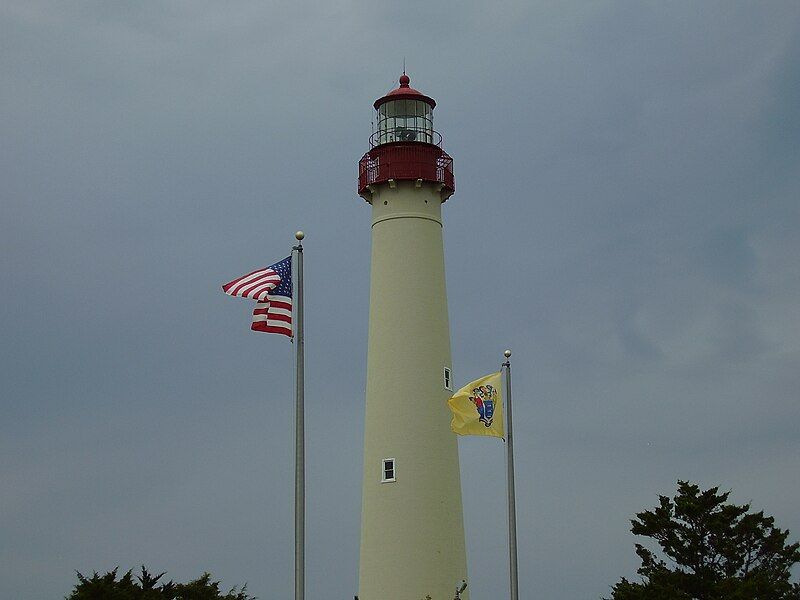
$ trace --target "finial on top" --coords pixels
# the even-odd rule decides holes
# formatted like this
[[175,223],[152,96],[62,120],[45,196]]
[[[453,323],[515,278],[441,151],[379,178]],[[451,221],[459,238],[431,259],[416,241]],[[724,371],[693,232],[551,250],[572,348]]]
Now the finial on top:
[[304,232],[302,231],[297,231],[295,234],[295,238],[299,241],[303,240],[305,236]]
[[508,349],[504,351],[504,355],[508,360],[512,354],[511,350],[508,350]]
[[400,87],[409,87],[410,79],[404,72],[399,79]]

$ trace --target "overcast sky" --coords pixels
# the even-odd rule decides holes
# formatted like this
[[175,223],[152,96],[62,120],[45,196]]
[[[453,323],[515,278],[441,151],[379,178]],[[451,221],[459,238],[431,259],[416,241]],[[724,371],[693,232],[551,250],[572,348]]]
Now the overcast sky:
[[[638,567],[628,520],[674,490],[678,478],[733,490],[732,499],[766,511],[800,540],[800,401],[800,4],[796,0],[760,2],[438,2],[66,1],[8,0],[0,4],[0,365],[0,598],[63,598],[75,582],[74,572],[150,566],[182,581],[208,570],[229,585],[244,583],[262,600],[290,598],[292,586],[293,433],[292,350],[287,338],[249,332],[251,305],[220,293],[221,283],[287,256],[296,228],[306,230],[308,505],[308,598],[348,599],[357,591],[359,524],[370,248],[370,207],[356,195],[357,161],[368,148],[373,100],[396,86],[404,58],[414,86],[437,100],[434,123],[455,163],[457,192],[444,206],[447,277],[456,385],[497,369],[503,348],[513,348],[520,577],[523,598],[595,600]],[[507,585],[503,444],[495,439],[461,438],[460,448],[472,600],[503,598]]]

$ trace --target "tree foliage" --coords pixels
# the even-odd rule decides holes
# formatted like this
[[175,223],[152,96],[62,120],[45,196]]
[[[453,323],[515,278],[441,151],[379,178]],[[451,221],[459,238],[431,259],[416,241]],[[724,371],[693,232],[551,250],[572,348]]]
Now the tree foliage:
[[225,593],[220,590],[219,581],[212,581],[210,573],[205,573],[199,578],[184,584],[171,581],[160,582],[165,573],[154,575],[142,566],[140,575],[134,576],[130,570],[117,579],[117,568],[102,575],[95,572],[89,577],[77,572],[78,583],[66,600],[257,600],[246,593],[246,585],[240,589],[234,588]]
[[659,496],[659,505],[653,509],[638,513],[632,523],[632,533],[655,540],[660,548],[659,555],[637,543],[636,552],[642,563],[637,572],[643,578],[640,584],[622,578],[613,588],[612,600],[800,600],[800,584],[791,582],[791,569],[800,559],[800,543],[787,543],[789,532],[775,527],[773,517],[764,515],[763,511],[751,513],[749,504],[739,506],[727,503],[730,492],[719,493],[718,486],[702,491],[697,485],[679,480],[677,493],[673,500],[665,496]]

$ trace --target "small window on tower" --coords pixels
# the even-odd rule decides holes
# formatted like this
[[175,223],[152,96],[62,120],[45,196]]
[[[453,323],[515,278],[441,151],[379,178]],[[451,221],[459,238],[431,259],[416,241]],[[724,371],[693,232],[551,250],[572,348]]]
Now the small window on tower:
[[444,385],[445,389],[452,391],[453,390],[452,383],[452,376],[451,369],[447,367],[444,367],[443,372],[444,381]]
[[396,481],[395,472],[395,458],[389,458],[387,459],[383,459],[382,464],[382,482],[392,482]]

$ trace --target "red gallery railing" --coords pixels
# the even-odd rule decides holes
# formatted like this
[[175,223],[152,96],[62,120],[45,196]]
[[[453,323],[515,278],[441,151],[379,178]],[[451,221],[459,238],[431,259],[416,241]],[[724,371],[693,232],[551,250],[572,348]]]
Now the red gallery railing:
[[395,142],[380,145],[373,148],[362,157],[359,163],[359,179],[358,186],[359,194],[364,193],[369,185],[387,182],[391,180],[419,180],[440,183],[447,192],[446,197],[453,193],[455,189],[452,158],[440,147],[432,144],[416,142]]

